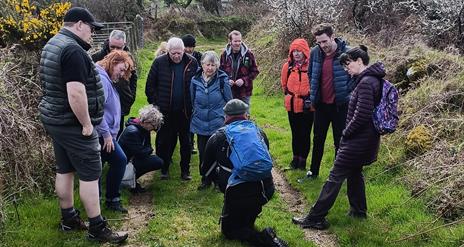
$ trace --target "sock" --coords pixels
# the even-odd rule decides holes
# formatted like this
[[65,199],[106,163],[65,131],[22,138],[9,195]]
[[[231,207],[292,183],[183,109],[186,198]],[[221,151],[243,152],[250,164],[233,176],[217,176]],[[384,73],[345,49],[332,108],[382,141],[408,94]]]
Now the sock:
[[100,215],[97,216],[92,218],[88,218],[89,220],[89,225],[96,225],[102,222],[103,221],[103,217]]
[[63,219],[68,219],[73,217],[77,215],[77,213],[74,207],[70,207],[72,208],[67,208],[65,209],[61,208],[61,212]]

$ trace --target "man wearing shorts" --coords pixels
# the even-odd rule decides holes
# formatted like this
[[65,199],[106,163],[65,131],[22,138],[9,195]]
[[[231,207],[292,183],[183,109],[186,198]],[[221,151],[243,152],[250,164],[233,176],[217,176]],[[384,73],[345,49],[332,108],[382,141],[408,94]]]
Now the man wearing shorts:
[[[64,17],[64,26],[54,37],[49,40],[43,49],[41,56],[40,78],[43,84],[43,95],[39,107],[41,120],[47,132],[52,137],[56,163],[56,176],[55,187],[58,198],[62,216],[59,226],[62,231],[88,230],[88,238],[102,242],[120,243],[127,239],[127,233],[121,233],[113,232],[108,226],[100,211],[98,181],[102,169],[98,136],[94,127],[101,122],[103,115],[104,92],[100,78],[91,59],[86,51],[90,49],[91,36],[95,29],[100,29],[104,26],[96,21],[89,11],[83,8],[76,7],[70,9]],[[88,228],[79,215],[79,211],[74,208],[73,188],[75,172],[78,176],[80,197],[89,219]]]

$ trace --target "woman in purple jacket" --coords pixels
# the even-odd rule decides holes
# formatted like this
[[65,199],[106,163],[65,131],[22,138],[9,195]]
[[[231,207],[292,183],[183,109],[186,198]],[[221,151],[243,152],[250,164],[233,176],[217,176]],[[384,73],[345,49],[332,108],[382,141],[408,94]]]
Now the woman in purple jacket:
[[120,50],[115,50],[105,56],[101,61],[97,62],[96,67],[102,82],[105,96],[104,109],[104,114],[102,122],[96,126],[101,147],[101,154],[102,164],[108,162],[110,166],[106,179],[106,207],[111,210],[120,212],[127,213],[127,209],[123,208],[121,204],[119,188],[124,175],[127,162],[127,159],[122,149],[116,141],[116,137],[120,127],[121,109],[119,96],[115,84],[121,78],[128,80],[133,69],[133,64],[132,60],[127,52]]
[[372,117],[375,106],[380,102],[381,93],[381,80],[385,75],[385,70],[383,64],[379,62],[373,64],[369,66],[369,58],[366,47],[362,45],[359,47],[350,49],[345,53],[341,55],[340,62],[348,73],[353,77],[354,83],[354,88],[351,94],[346,121],[346,126],[342,133],[340,144],[336,157],[334,165],[316,203],[315,203],[307,216],[299,218],[293,218],[293,222],[300,225],[304,228],[327,229],[329,225],[325,218],[328,212],[335,202],[341,187],[345,179],[347,180],[347,192],[350,206],[350,210],[347,216],[358,218],[367,218],[367,208],[364,178],[362,172],[363,166],[368,165],[376,161],[380,143],[380,136],[374,126]]

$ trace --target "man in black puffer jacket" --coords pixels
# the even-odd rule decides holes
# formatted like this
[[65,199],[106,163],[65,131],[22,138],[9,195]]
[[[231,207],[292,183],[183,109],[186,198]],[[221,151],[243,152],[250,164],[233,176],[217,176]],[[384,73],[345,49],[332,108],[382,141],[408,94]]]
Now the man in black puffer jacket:
[[[224,193],[224,201],[223,212],[221,218],[221,231],[228,239],[235,239],[249,242],[252,246],[268,247],[283,247],[288,246],[286,242],[277,237],[273,229],[269,227],[260,232],[254,228],[254,224],[257,217],[262,210],[262,206],[268,202],[274,193],[274,186],[272,176],[263,180],[252,182],[243,182],[232,185],[228,185],[229,178],[233,169],[233,165],[229,158],[231,150],[225,132],[225,127],[222,127],[213,134],[207,143],[205,150],[205,158],[201,168],[201,175],[207,177],[218,185],[220,190]],[[237,99],[233,99],[228,102],[224,108],[226,116],[225,125],[230,124],[237,121],[246,120],[247,116],[248,105],[242,101]],[[268,139],[263,131],[259,129],[262,136],[267,147],[269,147]]]
[[172,160],[172,156],[179,137],[181,158],[180,162],[181,170],[181,178],[184,180],[191,180],[190,171],[191,146],[190,143],[190,121],[192,110],[192,106],[190,96],[190,82],[198,67],[196,59],[184,52],[184,44],[180,38],[174,37],[169,40],[167,45],[168,53],[155,59],[150,69],[146,84],[146,94],[148,103],[157,106],[164,115],[164,123],[161,127],[156,138],[156,151],[158,156],[162,158],[164,162],[164,166],[162,170],[161,179],[168,179],[169,166]]
[[[121,110],[121,114],[120,127],[118,137],[122,132],[124,128],[124,116],[127,116],[130,112],[131,107],[135,101],[137,84],[137,78],[138,80],[136,69],[131,72],[131,76],[128,81],[121,79],[115,84],[117,90],[120,97]],[[102,49],[98,52],[92,55],[92,60],[95,62],[102,60],[109,53],[114,50],[123,50],[129,52],[129,49],[126,44],[126,35],[124,31],[118,30],[113,30],[110,34],[108,40],[104,44]]]

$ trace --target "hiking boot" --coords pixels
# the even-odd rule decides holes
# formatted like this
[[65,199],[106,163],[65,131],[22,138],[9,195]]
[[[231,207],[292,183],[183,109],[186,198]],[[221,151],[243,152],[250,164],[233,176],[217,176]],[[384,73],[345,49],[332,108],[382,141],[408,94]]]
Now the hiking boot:
[[302,217],[294,217],[292,218],[292,222],[299,225],[303,228],[311,228],[315,229],[322,230],[328,229],[330,225],[328,221],[324,218],[320,219],[311,219],[309,215]]
[[121,201],[106,201],[105,204],[106,204],[106,208],[109,210],[126,214],[128,213],[128,210],[122,206],[122,205]]
[[135,188],[130,189],[130,192],[133,194],[139,194],[147,192],[148,191],[144,188],[138,183],[137,182]]
[[60,223],[59,226],[60,230],[65,232],[72,231],[86,230],[88,229],[85,223],[80,217],[80,211],[76,209],[75,208],[76,213],[74,216],[66,219],[62,218]]
[[129,233],[125,232],[113,232],[107,225],[106,219],[101,222],[93,226],[89,226],[88,237],[88,239],[94,241],[114,243],[116,244],[124,242],[127,238]]
[[211,185],[211,184],[204,183],[200,183],[202,184],[198,186],[197,189],[198,190],[200,191],[208,189]]
[[354,218],[361,219],[367,219],[367,214],[363,212],[355,212],[350,210],[347,214],[347,216]]
[[168,172],[164,173],[162,172],[160,176],[160,179],[163,180],[168,180],[169,178],[169,173]]
[[295,170],[299,168],[298,163],[296,160],[292,160],[289,165],[291,167],[289,168]]
[[266,244],[266,246],[279,247],[288,247],[288,244],[283,240],[277,237],[275,232],[272,228],[268,227],[261,232],[263,233]]
[[182,173],[181,175],[181,179],[185,181],[187,181],[192,180],[192,176],[188,173]]

